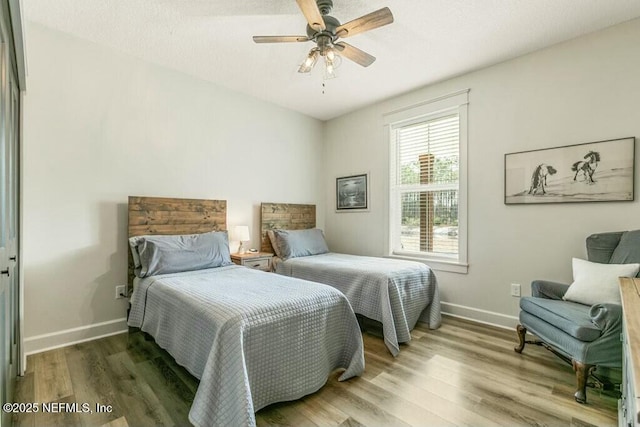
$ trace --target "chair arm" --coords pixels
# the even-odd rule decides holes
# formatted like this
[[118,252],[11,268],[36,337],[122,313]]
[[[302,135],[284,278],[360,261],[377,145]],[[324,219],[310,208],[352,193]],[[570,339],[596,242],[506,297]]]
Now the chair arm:
[[532,297],[538,297],[557,300],[561,300],[564,295],[569,287],[569,285],[564,284],[550,281],[542,280],[535,280],[531,282]]
[[608,303],[601,303],[599,304],[595,304],[591,306],[589,314],[592,322],[601,330],[604,336],[609,331],[621,329],[622,319],[622,306],[618,304]]

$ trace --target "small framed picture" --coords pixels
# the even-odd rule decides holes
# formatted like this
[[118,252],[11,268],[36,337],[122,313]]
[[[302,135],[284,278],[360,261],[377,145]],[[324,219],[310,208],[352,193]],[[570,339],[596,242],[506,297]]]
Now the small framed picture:
[[355,175],[336,178],[336,211],[341,212],[348,212],[367,211],[369,208],[368,185],[368,174]]

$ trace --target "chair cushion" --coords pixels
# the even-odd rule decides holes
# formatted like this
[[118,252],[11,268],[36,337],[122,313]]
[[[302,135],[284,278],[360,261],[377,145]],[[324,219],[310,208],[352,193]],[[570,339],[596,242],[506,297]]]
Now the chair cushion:
[[586,238],[586,245],[588,256],[588,260],[592,262],[605,263],[609,263],[613,253],[620,241],[621,237],[625,232],[608,232],[604,233],[597,233]]
[[520,308],[524,311],[543,320],[573,337],[581,341],[590,342],[601,336],[602,331],[592,322],[589,314],[590,306],[561,300],[551,300],[543,298],[531,297],[523,297],[520,301]]
[[[620,240],[611,257],[609,263],[614,264],[621,264],[640,263],[640,230],[627,231],[621,236]],[[640,271],[637,276],[640,277]]]

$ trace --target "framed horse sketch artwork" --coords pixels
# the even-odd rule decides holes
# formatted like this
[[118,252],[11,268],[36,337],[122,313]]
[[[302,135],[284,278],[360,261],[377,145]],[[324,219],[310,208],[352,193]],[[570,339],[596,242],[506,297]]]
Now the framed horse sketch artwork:
[[634,193],[635,137],[624,138],[529,151],[505,154],[505,204],[561,203],[572,202],[634,201]]

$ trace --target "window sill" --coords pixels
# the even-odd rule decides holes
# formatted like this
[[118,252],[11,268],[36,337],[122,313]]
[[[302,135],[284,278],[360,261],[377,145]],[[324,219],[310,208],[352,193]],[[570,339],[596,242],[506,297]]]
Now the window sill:
[[434,270],[437,271],[442,271],[463,274],[468,274],[468,264],[447,260],[416,256],[395,254],[391,254],[386,257],[389,258],[413,261],[424,263]]

